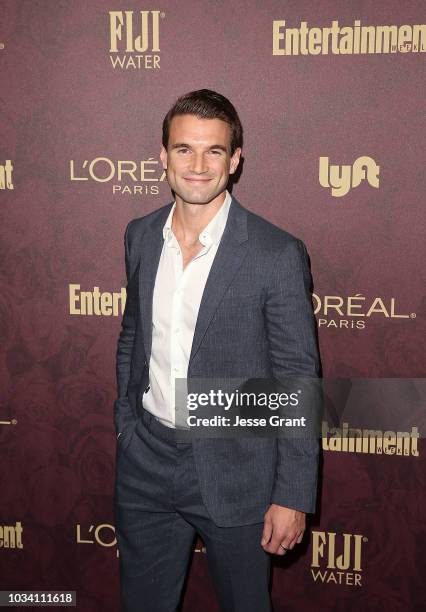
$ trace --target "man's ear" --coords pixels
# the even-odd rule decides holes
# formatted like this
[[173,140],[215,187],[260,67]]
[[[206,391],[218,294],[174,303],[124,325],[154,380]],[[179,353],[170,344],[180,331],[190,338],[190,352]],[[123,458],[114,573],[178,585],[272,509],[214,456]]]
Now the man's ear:
[[231,158],[230,163],[230,174],[234,174],[237,168],[239,163],[242,150],[239,146],[234,152]]
[[160,158],[162,162],[164,171],[165,170],[167,170],[167,151],[163,145],[161,148],[160,154]]

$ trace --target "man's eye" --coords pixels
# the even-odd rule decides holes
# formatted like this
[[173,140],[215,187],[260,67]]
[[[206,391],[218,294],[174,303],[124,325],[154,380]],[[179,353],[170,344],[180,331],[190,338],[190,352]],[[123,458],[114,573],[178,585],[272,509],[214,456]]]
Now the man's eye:
[[186,148],[181,148],[177,150],[179,151],[177,152],[182,153],[187,153],[189,150]]
[[220,155],[221,153],[221,151],[219,150],[211,150],[212,155],[213,154]]

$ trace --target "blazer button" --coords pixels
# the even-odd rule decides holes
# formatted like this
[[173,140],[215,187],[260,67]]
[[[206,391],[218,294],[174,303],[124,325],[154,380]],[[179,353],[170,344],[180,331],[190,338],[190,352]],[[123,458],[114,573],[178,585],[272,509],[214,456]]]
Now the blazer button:
[[150,389],[150,385],[148,385],[145,389],[144,393],[147,393]]

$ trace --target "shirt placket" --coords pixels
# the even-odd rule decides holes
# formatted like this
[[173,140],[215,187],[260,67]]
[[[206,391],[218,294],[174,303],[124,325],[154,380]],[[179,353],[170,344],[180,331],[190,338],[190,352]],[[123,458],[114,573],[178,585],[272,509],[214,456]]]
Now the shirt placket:
[[185,271],[183,268],[183,262],[181,250],[178,241],[172,233],[173,255],[173,266],[175,278],[175,288],[172,300],[172,314],[170,332],[170,362],[171,368],[170,379],[171,383],[170,390],[171,395],[170,400],[170,405],[172,409],[171,417],[174,425],[176,420],[175,408],[176,398],[175,400],[176,378],[186,378],[186,371],[182,357],[182,351],[179,342],[179,335],[182,331],[183,284],[185,277]]
[[187,366],[180,341],[181,334],[184,333],[183,306],[185,282],[190,272],[190,268],[194,265],[194,260],[206,253],[208,249],[204,245],[202,250],[183,268],[183,259],[181,250],[178,241],[172,232],[173,258],[173,265],[175,277],[175,289],[172,301],[172,314],[170,340],[171,388],[170,406],[172,407],[172,417],[174,425],[176,420],[176,378],[186,379],[187,373]]

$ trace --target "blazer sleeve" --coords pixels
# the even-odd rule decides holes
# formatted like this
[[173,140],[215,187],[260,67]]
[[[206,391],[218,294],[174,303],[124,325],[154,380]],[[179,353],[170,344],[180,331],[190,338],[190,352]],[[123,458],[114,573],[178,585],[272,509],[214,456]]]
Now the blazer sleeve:
[[116,367],[117,397],[114,404],[114,416],[116,431],[117,435],[124,430],[126,426],[132,423],[136,420],[136,416],[129,402],[128,393],[128,388],[130,377],[132,353],[136,329],[137,311],[137,304],[134,298],[134,291],[130,285],[136,281],[136,273],[131,274],[129,247],[129,229],[132,222],[127,225],[124,237],[125,253],[125,260],[127,283],[127,294],[125,307],[121,325],[121,329],[118,340],[116,354]]
[[[310,291],[312,283],[305,244],[297,239],[293,239],[279,254],[274,260],[265,305],[265,317],[273,376],[278,382],[300,377],[302,381],[311,381],[317,385],[320,369],[320,364],[316,332],[316,325]],[[277,458],[275,476],[271,502],[305,512],[315,512],[319,448],[319,440],[313,428],[309,428],[309,433],[304,437],[277,437]],[[318,418],[319,404],[315,402],[313,418]]]

